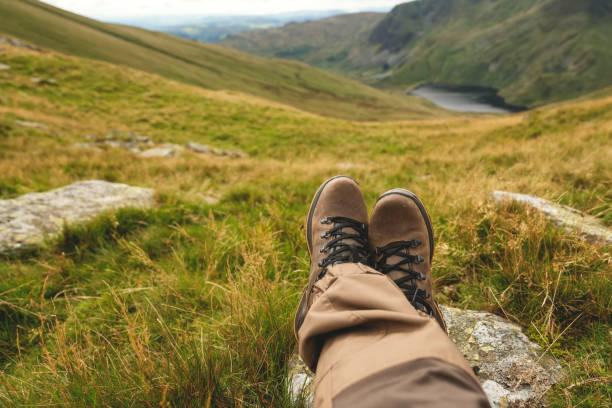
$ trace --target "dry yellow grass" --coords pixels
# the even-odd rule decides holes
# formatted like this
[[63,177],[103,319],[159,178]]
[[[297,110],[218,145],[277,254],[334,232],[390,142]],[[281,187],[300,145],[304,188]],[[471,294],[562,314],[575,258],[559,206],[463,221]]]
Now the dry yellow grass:
[[[549,394],[551,406],[605,406],[610,399],[608,326],[612,315],[611,249],[587,243],[573,233],[556,229],[538,215],[514,206],[495,206],[487,199],[494,188],[532,194],[579,208],[612,225],[612,97],[577,101],[510,116],[467,116],[386,123],[362,123],[325,118],[236,93],[205,91],[126,68],[49,53],[39,54],[11,48],[0,55],[0,62],[10,65],[11,71],[0,71],[0,196],[6,198],[32,191],[46,190],[83,179],[100,179],[156,188],[159,207],[149,211],[123,211],[66,231],[62,238],[39,252],[0,260],[0,404],[62,406],[291,406],[284,391],[285,364],[293,349],[290,320],[306,274],[308,259],[303,240],[303,219],[313,192],[323,179],[342,172],[358,179],[370,204],[385,190],[401,185],[418,193],[432,214],[438,251],[434,263],[435,285],[455,288],[441,302],[497,312],[523,324],[529,336],[562,360],[569,377]],[[87,134],[103,136],[113,128],[151,136],[156,142],[184,143],[190,141],[246,151],[248,158],[230,158],[186,152],[179,158],[142,159],[125,150],[92,151],[72,146]],[[28,129],[14,124],[15,119],[45,123],[49,130]],[[56,78],[58,85],[36,85],[29,80],[32,76]],[[218,204],[205,203],[208,195],[221,199]]]

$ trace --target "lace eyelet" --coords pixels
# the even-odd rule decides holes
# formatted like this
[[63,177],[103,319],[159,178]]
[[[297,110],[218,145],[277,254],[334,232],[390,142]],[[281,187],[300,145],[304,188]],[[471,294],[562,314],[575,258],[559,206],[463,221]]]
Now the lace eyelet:
[[330,217],[324,217],[324,218],[320,220],[321,224],[330,224],[331,222],[329,218]]

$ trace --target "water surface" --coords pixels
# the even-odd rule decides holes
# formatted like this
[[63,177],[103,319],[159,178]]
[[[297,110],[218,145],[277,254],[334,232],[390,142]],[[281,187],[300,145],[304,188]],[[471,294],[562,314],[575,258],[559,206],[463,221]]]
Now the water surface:
[[517,112],[526,110],[526,108],[519,106],[507,104],[503,98],[499,96],[496,89],[483,87],[450,85],[442,84],[430,84],[418,85],[407,93],[409,94],[419,96],[424,98],[443,108],[454,111],[476,113],[492,113],[503,114]]

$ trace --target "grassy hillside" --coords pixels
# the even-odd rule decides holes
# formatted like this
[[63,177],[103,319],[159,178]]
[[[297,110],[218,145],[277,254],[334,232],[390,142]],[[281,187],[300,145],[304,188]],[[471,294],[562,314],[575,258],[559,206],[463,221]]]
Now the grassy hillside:
[[422,116],[434,110],[431,106],[425,105],[415,98],[410,99],[386,94],[355,82],[300,63],[279,60],[271,61],[224,48],[186,40],[164,34],[123,26],[102,23],[67,12],[34,0],[0,0],[0,34],[8,34],[60,52],[121,64],[161,75],[168,78],[210,89],[236,90],[297,107],[304,110],[324,115],[333,112],[334,116],[362,120],[378,120]]
[[351,59],[353,53],[362,43],[367,42],[372,30],[386,15],[382,13],[356,13],[342,15],[306,22],[290,23],[278,28],[272,28],[231,35],[220,42],[223,45],[256,55],[292,59],[303,61],[318,67],[343,72],[349,72],[357,69],[356,62]]
[[[612,48],[608,45],[612,34],[612,4],[607,0],[576,1],[572,0],[422,0],[398,5],[365,36],[354,36],[351,43],[340,41],[341,46],[351,52],[344,54],[334,54],[335,41],[326,42],[299,35],[307,26],[262,31],[255,34],[259,45],[252,47],[246,39],[252,34],[246,33],[228,44],[257,54],[272,55],[277,50],[288,57],[352,73],[360,72],[362,81],[376,81],[381,86],[404,89],[422,81],[493,87],[501,90],[501,95],[513,104],[531,106],[574,98],[612,84]],[[342,56],[331,65],[320,59],[314,59],[312,55],[331,55]],[[336,34],[348,28],[337,25],[331,26]],[[293,49],[309,51],[304,54],[289,52]],[[355,25],[354,21],[346,19],[347,24]]]
[[[612,226],[612,96],[570,103],[522,114],[500,117],[466,117],[386,123],[363,123],[319,117],[265,102],[248,95],[207,90],[124,67],[52,53],[38,53],[8,46],[0,55],[0,62],[12,68],[0,71],[0,199],[57,187],[79,180],[98,179],[156,188],[158,207],[151,210],[123,210],[71,229],[40,251],[0,259],[0,406],[292,407],[285,390],[287,361],[295,347],[290,323],[307,275],[308,261],[302,222],[314,191],[325,178],[342,172],[358,179],[371,206],[380,192],[399,185],[419,193],[430,211],[436,235],[435,282],[441,303],[495,312],[521,324],[528,335],[561,360],[569,375],[547,396],[550,407],[611,407],[609,322],[612,318],[612,248],[589,244],[570,231],[559,230],[539,216],[514,205],[496,206],[487,199],[493,188],[534,194],[580,208]],[[248,152],[244,159],[186,154],[173,158],[141,159],[126,150],[89,151],[72,145],[88,134],[103,136],[113,129],[147,135],[157,142],[194,141]],[[20,127],[14,120],[38,121],[49,130]],[[56,79],[56,83],[32,81],[32,77]],[[208,196],[220,199],[211,205]]]

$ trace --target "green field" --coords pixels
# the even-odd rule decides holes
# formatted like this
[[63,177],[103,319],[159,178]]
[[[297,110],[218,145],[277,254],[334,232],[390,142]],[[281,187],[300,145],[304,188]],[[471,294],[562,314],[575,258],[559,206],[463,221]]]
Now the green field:
[[0,0],[0,34],[12,35],[50,49],[69,54],[129,66],[176,80],[214,90],[223,89],[248,93],[273,101],[293,106],[313,113],[360,120],[383,120],[422,117],[440,111],[416,98],[390,95],[347,79],[298,62],[283,60],[271,61],[218,46],[203,44],[160,33],[124,26],[102,23],[58,9],[35,0]]
[[[379,87],[404,90],[421,82],[433,82],[481,86],[497,88],[510,103],[526,106],[535,106],[575,98],[612,84],[612,49],[609,42],[612,37],[612,3],[607,0],[423,0],[398,5],[381,20],[350,15],[304,23],[232,36],[221,43],[256,55],[279,56],[300,60],[328,69],[348,74]],[[323,32],[330,41],[320,40]]]
[[[121,210],[67,230],[41,250],[0,258],[0,406],[135,407],[291,407],[286,391],[287,361],[296,348],[290,323],[309,268],[303,228],[304,217],[315,189],[325,178],[342,172],[358,179],[371,206],[380,192],[400,185],[419,194],[431,213],[437,244],[433,270],[440,303],[495,312],[521,324],[527,335],[561,360],[568,376],[546,396],[551,407],[610,407],[610,322],[612,318],[612,248],[588,243],[572,232],[558,229],[538,215],[515,205],[495,206],[488,198],[494,189],[533,194],[581,209],[612,225],[612,97],[609,89],[591,98],[509,116],[465,116],[380,123],[350,121],[316,116],[236,92],[212,91],[121,66],[48,52],[41,53],[6,45],[0,60],[12,69],[0,71],[0,199],[62,186],[79,180],[99,179],[155,188],[158,206],[150,210]],[[91,151],[72,146],[87,134],[103,136],[113,129],[147,135],[157,142],[196,142],[246,151],[248,157],[234,158],[184,154],[177,158],[140,159],[126,150]],[[49,130],[29,129],[15,125],[15,119],[44,123]],[[52,78],[57,82],[33,82],[31,77]],[[218,204],[206,204],[208,195],[219,198]]]

